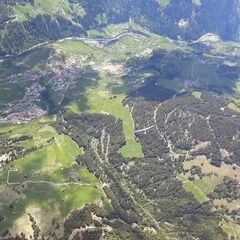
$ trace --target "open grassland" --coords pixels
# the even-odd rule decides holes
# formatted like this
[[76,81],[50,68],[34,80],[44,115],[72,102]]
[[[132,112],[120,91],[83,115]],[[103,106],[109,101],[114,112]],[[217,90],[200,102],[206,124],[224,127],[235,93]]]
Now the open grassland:
[[61,52],[66,56],[78,55],[79,57],[80,58],[84,56],[89,56],[93,53],[94,49],[89,45],[83,42],[84,41],[74,40],[63,40],[65,41],[60,41],[56,42],[53,44],[53,48],[59,51],[63,51]]
[[240,181],[240,169],[236,167],[235,171],[232,166],[223,164],[222,163],[221,167],[216,167],[210,164],[209,160],[207,160],[204,156],[200,156],[195,159],[190,161],[188,161],[184,162],[184,169],[190,169],[191,166],[200,166],[203,174],[207,175],[211,175],[210,177],[206,176],[201,179],[205,180],[209,187],[209,191],[211,192],[216,186],[217,185],[223,181],[224,176],[228,176],[237,180]]
[[195,91],[191,94],[196,98],[201,99],[202,93],[197,91]]
[[[195,185],[206,195],[212,192],[218,184],[222,183],[225,176],[228,176],[235,179],[240,180],[240,170],[237,168],[235,171],[232,166],[228,165],[223,165],[220,167],[216,167],[210,164],[210,163],[205,157],[201,156],[200,156],[195,159],[190,161],[188,161],[184,162],[184,168],[185,170],[189,170],[192,166],[197,166],[201,167],[202,173],[205,175],[201,178],[203,179],[197,179],[190,182]],[[185,177],[183,178],[187,178],[190,176],[190,172],[183,176]]]
[[124,94],[113,95],[103,87],[101,87],[101,81],[103,86],[106,80],[103,76],[98,87],[96,88],[92,88],[87,91],[86,97],[87,101],[83,100],[78,102],[72,102],[68,108],[74,112],[78,113],[85,112],[106,114],[110,114],[123,121],[123,129],[127,143],[120,151],[124,157],[128,158],[135,157],[142,157],[143,155],[142,151],[141,146],[135,139],[134,131],[133,122],[130,111],[128,107],[121,104],[125,96]]
[[[222,76],[217,73],[217,63],[209,63],[209,60],[200,61],[194,57],[190,54],[188,58],[181,58],[175,56],[165,57],[163,59],[159,58],[159,63],[160,61],[162,66],[170,62],[176,66],[179,70],[179,75],[172,79],[167,79],[161,76],[162,75],[157,76],[159,79],[158,84],[159,86],[171,89],[178,91],[186,88],[185,83],[186,80],[198,83],[199,86],[203,87],[208,88],[215,91],[221,91],[232,94],[235,93],[236,95],[238,91],[237,88],[237,83],[240,81],[237,79],[230,79],[226,77]],[[184,54],[184,52],[181,53]]]
[[[1,207],[1,214],[6,218],[1,222],[0,231],[15,225],[19,219],[31,212],[26,212],[27,208],[33,204],[39,208],[40,208],[43,213],[46,213],[51,220],[55,217],[60,217],[59,221],[63,221],[65,217],[69,214],[71,210],[83,207],[85,204],[94,202],[97,203],[101,202],[105,197],[103,192],[100,188],[96,188],[89,185],[71,185],[59,187],[49,185],[40,183],[38,184],[32,184],[24,185],[23,189],[19,188],[22,192],[22,196],[18,197],[15,201],[11,202],[11,206],[14,206],[9,208],[9,202],[7,203],[2,202]],[[39,224],[41,227],[44,222],[43,218]],[[5,194],[9,192],[6,186],[6,191],[0,194]],[[20,228],[18,234],[21,233]],[[108,201],[104,201],[108,203],[109,205]],[[25,224],[30,224],[29,222]]]
[[[119,62],[123,61],[123,62],[129,59],[135,60],[134,59],[134,58],[143,57],[147,57],[151,54],[151,50],[163,49],[166,51],[171,51],[175,49],[175,45],[169,41],[170,40],[162,36],[154,35],[149,36],[151,37],[135,36],[126,35],[122,37],[117,41],[112,42],[110,45],[106,46],[102,49],[102,54],[106,56],[106,58],[112,57],[110,58],[114,62]],[[146,53],[149,52],[148,54]]]
[[91,38],[106,38],[107,37],[105,33],[96,29],[90,29],[92,30],[88,30],[87,33],[88,37]]
[[131,30],[143,33],[148,35],[149,36],[154,36],[155,34],[151,32],[137,23],[133,21],[130,22],[132,23],[128,22],[116,24],[112,24],[108,25],[104,28],[104,32],[110,37],[114,37],[118,35],[129,31],[131,27]]
[[[78,55],[80,59],[83,56],[88,57],[87,62],[91,62],[93,63],[100,64],[104,62],[120,62],[124,63],[127,59],[133,59],[141,56],[146,57],[150,54],[152,49],[163,49],[167,51],[175,50],[175,45],[171,42],[170,42],[168,38],[153,34],[149,32],[149,37],[145,37],[140,35],[130,35],[123,31],[119,31],[116,35],[121,36],[107,45],[100,47],[94,41],[86,40],[82,41],[75,39],[67,39],[63,41],[59,41],[53,44],[53,48],[57,50],[57,51],[61,50],[65,55],[69,56],[74,55]],[[149,51],[149,54],[145,54]]]
[[227,220],[222,220],[219,225],[228,236],[232,236],[234,238],[232,239],[240,240],[240,230],[239,226],[235,224],[235,223],[230,220],[226,221]]
[[191,192],[197,200],[201,203],[208,200],[207,196],[206,195],[202,190],[199,185],[200,185],[198,182],[198,184],[195,182],[189,181],[185,176],[181,175],[179,175],[178,178],[181,182],[182,180],[183,187],[186,191]]
[[184,162],[184,169],[189,171],[192,166],[197,166],[201,167],[202,173],[205,175],[201,178],[203,179],[198,179],[191,181],[187,180],[191,173],[187,173],[184,175],[179,175],[179,181],[180,179],[183,183],[184,188],[188,191],[192,192],[196,199],[200,201],[200,202],[204,200],[203,194],[205,196],[213,191],[217,185],[223,182],[223,177],[228,176],[235,179],[240,180],[240,169],[238,169],[238,168],[234,170],[232,166],[228,165],[223,165],[220,167],[216,167],[210,164],[210,163],[205,157],[201,156],[193,160]]
[[236,112],[240,113],[240,108],[234,103],[229,103],[227,107],[232,110]]
[[202,5],[201,4],[201,0],[192,0],[192,2],[198,6]]
[[[56,218],[61,224],[66,216],[74,209],[80,208],[86,204],[94,202],[97,203],[103,202],[105,208],[112,211],[112,208],[101,187],[101,182],[84,167],[76,164],[75,159],[84,152],[69,136],[59,135],[54,128],[49,125],[53,119],[44,118],[33,121],[27,124],[3,126],[0,130],[2,134],[1,139],[20,136],[31,136],[33,138],[16,144],[27,149],[31,147],[36,147],[36,150],[7,165],[0,168],[0,208],[1,214],[5,218],[1,221],[0,232],[7,228],[13,227],[12,231],[16,233],[21,233],[21,229],[28,229],[29,234],[31,235],[30,221],[27,221],[27,213],[31,213],[35,214],[37,207],[51,219]],[[44,227],[46,218],[39,218],[39,225],[46,229],[51,230],[51,226]]]
[[[25,177],[29,180],[27,176],[32,176],[29,178],[33,181],[42,180],[46,180],[51,181],[56,178],[54,174],[57,170],[57,174],[59,175],[59,169],[67,171],[65,168],[73,167],[73,171],[77,170],[72,166],[75,165],[75,161],[76,157],[82,152],[78,147],[75,142],[72,141],[69,137],[56,135],[54,138],[53,142],[46,146],[29,154],[22,159],[14,163],[14,166],[18,171],[10,174],[10,182],[24,182]],[[65,182],[69,176],[63,171],[61,181]]]
[[160,5],[162,7],[168,7],[166,6],[170,5],[170,0],[157,0],[157,1]]
[[0,93],[0,110],[4,108],[7,104],[12,103],[23,99],[26,92],[26,88],[31,86],[35,82],[31,81],[35,73],[40,76],[39,72],[44,69],[45,69],[51,50],[47,48],[37,48],[39,49],[32,50],[26,54],[17,57],[10,63],[0,64],[0,80],[1,84]]
[[157,85],[163,88],[164,88],[176,91],[180,91],[184,88],[184,84],[180,81],[176,80],[173,80],[169,81],[169,79],[163,78],[157,75],[160,75],[158,74],[155,75],[158,76],[159,80],[158,79]]
[[16,86],[16,84],[8,83],[1,83],[0,94],[0,105],[4,106],[9,103],[15,101],[20,100],[23,98],[25,90],[25,87],[28,85],[26,81],[22,81],[20,80]]
[[123,23],[119,24],[111,24],[106,27],[105,30],[109,36],[114,37],[124,32],[127,32],[129,28],[129,23]]
[[[76,113],[81,113],[86,112],[95,113],[110,114],[123,121],[123,128],[127,143],[120,151],[125,158],[142,157],[143,155],[140,144],[135,139],[133,121],[131,115],[130,110],[127,106],[123,106],[122,102],[126,95],[133,87],[132,85],[126,82],[123,78],[126,73],[125,65],[128,60],[130,60],[141,57],[149,57],[153,49],[159,48],[163,48],[167,51],[170,51],[174,49],[174,45],[166,38],[151,34],[151,38],[146,38],[143,36],[124,35],[117,40],[101,48],[84,43],[82,41],[68,40],[56,43],[54,46],[69,56],[77,54],[78,55],[85,59],[84,64],[90,65],[97,70],[96,81],[93,87],[88,88],[83,96],[77,101],[72,101],[68,107],[71,110]],[[110,26],[106,29],[114,36],[115,26]],[[86,78],[79,78],[78,85],[84,84]],[[121,28],[128,28],[124,24]],[[148,47],[148,51],[146,51],[146,47]]]
[[47,63],[48,58],[49,58],[51,53],[51,49],[47,47],[42,47],[38,48],[31,50],[28,52],[18,56],[14,61],[15,66],[19,68],[21,67],[22,68],[30,70],[28,71],[37,72],[43,70]]
[[[202,170],[203,177],[198,179],[192,180],[187,179],[192,175],[188,172],[184,175],[178,175],[178,179],[182,182],[183,186],[186,191],[191,192],[198,201],[201,202],[208,200],[207,195],[213,192],[216,186],[222,183],[225,176],[235,179],[240,181],[240,168],[222,164],[221,167],[216,167],[210,164],[209,160],[203,156],[199,156],[193,160],[184,162],[184,169],[189,171],[192,166],[196,166],[201,167],[201,172]],[[234,222],[232,218],[225,216],[226,219],[221,221],[219,225],[229,237],[233,236],[233,239],[240,239],[240,229],[239,225]],[[222,207],[228,209],[228,211],[236,211],[240,205],[239,200],[227,201],[227,199],[216,199],[212,202],[214,207],[213,210],[221,209]]]
[[55,14],[59,12],[60,14],[60,12],[67,17],[69,14],[69,17],[72,10],[71,9],[69,3],[67,0],[57,1],[59,0],[34,0],[32,5],[29,3],[22,4],[18,4],[13,7],[15,15],[16,15],[19,21],[24,21],[28,19],[30,17],[34,17],[39,14],[43,15],[47,13],[50,14]]

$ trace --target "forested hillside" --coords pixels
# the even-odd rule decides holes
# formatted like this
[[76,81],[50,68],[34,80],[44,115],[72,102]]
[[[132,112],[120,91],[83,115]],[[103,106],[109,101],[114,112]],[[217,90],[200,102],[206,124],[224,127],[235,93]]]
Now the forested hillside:
[[[65,1],[49,0],[3,0],[0,4],[0,55],[16,53],[20,52],[25,49],[42,42],[54,40],[66,37],[79,36],[87,35],[87,30],[96,28],[100,29],[108,24],[115,23],[125,22],[131,19],[145,27],[159,34],[174,38],[182,38],[186,40],[195,39],[208,32],[218,33],[223,39],[239,39],[239,0],[220,1],[216,0],[138,0],[135,1],[129,0],[118,1],[116,0],[101,0],[97,1],[77,0],[63,0]],[[218,10],[216,12],[216,5]]]
[[13,240],[192,240],[240,240],[240,62],[239,19],[240,0],[0,0],[0,239]]

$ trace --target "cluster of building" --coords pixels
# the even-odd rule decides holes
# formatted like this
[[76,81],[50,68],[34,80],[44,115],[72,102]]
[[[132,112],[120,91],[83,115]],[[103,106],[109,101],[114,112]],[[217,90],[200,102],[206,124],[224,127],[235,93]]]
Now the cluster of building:
[[27,70],[24,72],[23,72],[16,74],[11,75],[5,79],[7,83],[8,82],[11,83],[16,83],[20,78],[32,81],[36,81],[40,79],[42,77],[46,76],[49,72],[48,70],[44,70],[36,73],[33,73]]
[[201,87],[201,86],[200,82],[195,80],[196,81],[190,80],[185,80],[184,83],[184,87],[187,88],[197,88]]
[[47,67],[48,71],[54,73],[54,76],[50,78],[48,84],[50,84],[52,89],[56,91],[66,90],[69,86],[74,84],[79,76],[83,69],[82,67],[82,63],[85,59],[82,57],[81,59],[81,56],[77,58],[73,56],[66,58],[64,63],[58,61],[54,61],[53,58],[49,63]]
[[48,82],[55,91],[58,91],[67,89],[69,86],[74,84],[77,76],[80,74],[80,70],[76,68],[77,69],[63,69],[61,70],[48,81],[50,82]]
[[17,83],[20,79],[29,80],[31,85],[25,89],[25,94],[22,100],[12,102],[6,105],[6,107],[2,110],[0,110],[0,123],[12,122],[13,123],[19,123],[31,120],[40,117],[47,113],[37,103],[41,100],[42,94],[45,89],[45,87],[40,84],[39,80],[43,77],[49,76],[49,81],[45,84],[50,86],[52,90],[61,92],[62,91],[66,92],[66,91],[70,86],[75,84],[78,77],[85,72],[90,70],[83,66],[87,56],[71,56],[66,58],[64,62],[53,57],[50,57],[46,66],[45,69],[34,73],[27,70],[24,72],[9,76],[5,80],[6,82]]
[[32,120],[32,119],[40,117],[46,113],[43,109],[36,104],[41,99],[41,95],[45,89],[45,87],[44,87],[37,82],[31,85],[31,86],[26,88],[25,93],[25,94],[22,100],[14,102],[7,104],[6,109],[1,111],[0,112],[0,123],[5,123],[9,122],[16,123],[20,123],[24,121]]

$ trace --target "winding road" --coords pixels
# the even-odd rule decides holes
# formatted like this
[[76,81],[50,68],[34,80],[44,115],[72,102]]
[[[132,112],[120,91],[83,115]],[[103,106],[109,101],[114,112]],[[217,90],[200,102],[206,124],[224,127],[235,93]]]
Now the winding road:
[[[141,37],[145,39],[147,39],[148,38],[144,35],[139,33],[135,33],[130,31],[129,32],[121,33],[118,35],[114,37],[110,38],[96,38],[78,37],[68,37],[61,39],[55,41],[58,42],[63,42],[67,40],[75,40],[87,42],[96,42],[102,43],[105,45],[107,45],[114,41],[118,40],[123,37],[126,36]],[[9,58],[21,56],[21,55],[26,53],[37,48],[44,46],[50,43],[53,43],[53,41],[45,41],[47,42],[40,43],[33,46],[17,54],[11,55],[7,55],[0,57],[0,60],[4,60]]]

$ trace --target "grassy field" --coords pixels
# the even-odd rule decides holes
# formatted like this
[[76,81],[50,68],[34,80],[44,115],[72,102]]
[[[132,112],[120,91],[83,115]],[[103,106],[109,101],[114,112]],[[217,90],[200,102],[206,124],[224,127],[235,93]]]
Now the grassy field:
[[196,98],[201,99],[202,93],[197,91],[195,91],[191,94]]
[[27,81],[22,81],[20,80],[16,86],[16,84],[8,83],[1,83],[0,94],[0,104],[4,106],[9,103],[15,101],[20,100],[24,97],[25,87],[29,85],[25,82]]
[[[210,193],[214,190],[216,186],[222,182],[224,177],[227,176],[240,180],[240,172],[238,169],[234,170],[231,165],[223,165],[220,167],[216,167],[210,164],[210,163],[205,157],[201,156],[200,156],[195,159],[190,161],[188,161],[184,162],[184,168],[185,170],[189,170],[192,166],[197,166],[201,167],[202,173],[206,175],[201,178],[203,179],[198,179],[191,181],[187,180],[191,173],[187,173],[186,175],[181,175],[178,177],[183,183],[184,188],[188,191],[192,192],[196,199],[200,201],[201,202],[207,199],[206,195]],[[219,204],[215,204],[217,205],[221,205],[220,202]]]
[[[191,181],[187,180],[190,175],[189,172],[184,175],[178,175],[178,179],[182,182],[185,190],[192,193],[195,198],[201,203],[208,200],[208,194],[214,191],[215,187],[219,184],[223,182],[224,175],[236,179],[240,182],[240,170],[237,168],[235,171],[232,166],[228,165],[223,165],[219,168],[212,165],[210,163],[204,156],[200,156],[195,159],[190,161],[187,161],[183,163],[185,170],[189,170],[192,166],[197,166],[201,167],[202,173],[206,175],[201,178],[203,179],[198,179]],[[229,236],[233,236],[236,240],[240,239],[240,229],[238,225],[229,217],[229,221],[222,220],[219,225]],[[235,210],[239,208],[239,201],[235,200],[229,203],[226,199],[217,199],[213,201],[214,206],[219,208],[222,206],[224,206],[230,210]]]
[[204,183],[198,182],[198,184],[194,181],[189,181],[188,178],[182,175],[179,175],[178,178],[183,183],[183,187],[187,192],[191,192],[197,200],[201,203],[207,201],[208,199],[206,195],[202,190],[200,185]]
[[240,108],[234,103],[229,103],[227,106],[228,108],[236,112],[240,113]]
[[219,225],[220,225],[220,226],[227,235],[228,233],[228,237],[229,236],[235,237],[232,239],[239,240],[240,240],[240,233],[237,228],[236,224],[230,220],[230,221],[227,222],[226,220],[222,220]]
[[[55,49],[61,49],[62,52],[68,56],[75,55],[80,55],[85,58],[84,64],[89,64],[97,70],[97,74],[92,78],[96,79],[94,86],[85,89],[84,96],[80,97],[80,100],[73,100],[67,108],[76,113],[81,113],[86,112],[95,113],[110,114],[123,121],[123,128],[127,143],[120,151],[125,158],[140,157],[144,156],[140,145],[135,139],[133,125],[133,121],[131,117],[130,111],[127,106],[123,106],[122,102],[128,92],[132,89],[132,85],[126,82],[123,78],[126,70],[124,64],[127,60],[137,58],[140,56],[148,57],[148,56],[153,48],[162,48],[168,51],[174,50],[174,45],[166,38],[151,34],[151,38],[146,39],[140,36],[124,36],[108,45],[101,48],[94,47],[79,41],[68,40],[66,41],[54,44]],[[107,27],[107,31],[112,35],[119,34],[117,26],[111,25]],[[83,88],[84,84],[89,83],[89,79],[83,77],[78,80],[77,84]],[[120,25],[121,32],[129,26],[123,24],[122,26]],[[149,47],[149,53],[146,53],[146,47]]]
[[[202,173],[206,175],[210,175],[211,176],[206,176],[201,179],[201,180],[205,182],[206,185],[202,185],[204,186],[208,185],[207,186],[207,188],[205,187],[202,189],[205,193],[209,193],[213,191],[215,187],[223,181],[224,176],[227,176],[240,180],[240,173],[239,169],[234,170],[232,166],[230,165],[223,165],[220,167],[216,167],[210,164],[209,160],[202,156],[200,156],[193,160],[184,162],[184,169],[190,169],[192,165],[193,166],[197,166],[201,167]],[[189,176],[188,174],[185,176]]]
[[[26,220],[27,213],[32,213],[29,209],[33,206],[33,214],[37,207],[50,218],[56,217],[61,223],[71,210],[79,208],[88,203],[94,202],[98,203],[102,202],[107,209],[112,211],[112,208],[101,187],[101,182],[85,168],[76,164],[75,160],[78,155],[82,154],[83,150],[68,136],[60,135],[49,125],[50,123],[47,118],[33,121],[27,124],[1,127],[0,132],[4,133],[0,138],[6,138],[24,135],[32,136],[32,139],[20,143],[17,145],[27,148],[35,146],[36,147],[42,146],[41,148],[31,153],[16,161],[12,162],[10,166],[6,167],[1,167],[0,172],[0,212],[5,218],[1,223],[0,232],[7,228],[11,228],[13,225],[12,231],[19,234],[21,229],[15,227],[20,224],[22,229],[32,229],[28,226],[30,222]],[[7,177],[9,168],[16,170],[9,173],[9,180]],[[44,225],[44,217],[39,223],[40,227]],[[45,231],[49,227],[49,232],[52,226],[44,227]],[[10,185],[5,184],[8,181]]]
[[57,0],[34,0],[34,5],[28,4],[30,3],[22,4],[18,4],[13,7],[15,13],[19,21],[24,21],[28,19],[30,17],[34,17],[38,14],[39,14],[43,15],[47,13],[50,14],[54,14],[61,11],[62,14],[66,16],[69,14],[69,17],[72,10],[71,9],[68,1],[66,0],[59,1]]
[[174,80],[169,81],[169,79],[163,78],[162,79],[159,75],[159,79],[157,83],[160,87],[176,91],[180,91],[184,88],[184,84],[180,81]]
[[159,6],[166,7],[169,5],[170,5],[170,0],[157,0],[157,2],[161,5]]
[[236,79],[230,80],[223,76],[218,75],[216,69],[218,64],[213,63],[209,64],[208,62],[200,62],[193,57],[191,57],[184,59],[174,56],[163,58],[159,58],[159,62],[163,64],[170,62],[175,65],[181,70],[179,76],[174,79],[165,79],[160,76],[159,77],[158,85],[167,88],[174,89],[177,91],[181,90],[185,87],[183,82],[186,80],[191,80],[197,82],[202,86],[206,87],[215,88],[224,91],[232,90],[233,92],[237,93],[236,83],[240,80]]
[[120,150],[120,151],[125,158],[139,157],[143,157],[141,146],[135,139],[134,131],[133,126],[133,121],[131,117],[130,111],[128,107],[122,105],[122,102],[125,96],[124,94],[113,95],[104,87],[104,83],[106,80],[105,76],[102,76],[102,79],[100,79],[96,88],[88,89],[87,93],[83,101],[75,102],[77,101],[73,102],[67,107],[71,110],[76,113],[88,112],[92,113],[96,113],[109,114],[123,121],[123,129],[125,137],[127,141],[126,145]]
[[66,41],[58,42],[57,42],[53,44],[53,48],[57,50],[61,50],[65,56],[67,56],[78,55],[80,60],[82,56],[89,56],[92,54],[94,50],[91,46],[87,44],[82,41],[74,40],[64,40]]
[[[223,180],[224,176],[229,176],[237,179],[240,180],[240,174],[239,170],[233,170],[233,168],[229,165],[223,165],[219,168],[214,166],[210,164],[208,160],[203,157],[197,157],[195,160],[184,162],[184,169],[190,169],[192,165],[193,166],[197,166],[201,167],[202,171],[202,173],[206,175],[201,179],[197,179],[190,182],[197,187],[200,191],[206,195],[212,192],[218,184],[220,184]],[[195,195],[195,189],[191,187],[189,183],[185,182],[184,185],[185,189],[187,190],[187,189]],[[188,172],[184,177],[184,178],[188,178],[190,175]],[[196,196],[196,199],[201,199]],[[186,183],[187,183],[187,187],[186,188]]]
[[88,37],[91,38],[106,38],[107,37],[105,33],[96,29],[90,29],[92,30],[88,30],[87,33]]
[[[209,160],[202,156],[200,156],[195,159],[190,161],[187,161],[183,163],[185,170],[189,170],[193,166],[197,166],[201,167],[201,170],[204,175],[202,179],[198,179],[191,181],[187,180],[190,175],[189,172],[184,175],[179,175],[178,179],[182,181],[185,190],[191,192],[194,196],[199,202],[203,202],[207,200],[207,194],[213,192],[216,186],[223,182],[223,178],[226,176],[236,179],[240,182],[240,171],[238,168],[234,169],[231,165],[223,165],[220,167],[216,167],[210,164]],[[230,218],[228,222],[224,220],[218,225],[230,236],[234,236],[234,239],[240,239],[240,229],[238,225]],[[225,199],[217,199],[213,201],[213,205],[218,208],[223,206],[230,210],[235,210],[239,208],[239,200],[235,200],[230,202]]]
[[201,0],[192,0],[192,2],[198,6],[202,5],[201,4]]
[[[0,109],[5,107],[7,103],[8,104],[23,99],[25,92],[26,87],[28,87],[34,83],[29,77],[26,77],[23,73],[29,70],[28,76],[32,73],[37,73],[45,68],[51,50],[48,48],[39,48],[29,52],[26,54],[16,57],[9,65],[5,66],[0,64],[0,77],[1,81],[0,96]],[[7,79],[12,75],[16,76],[12,79]]]

